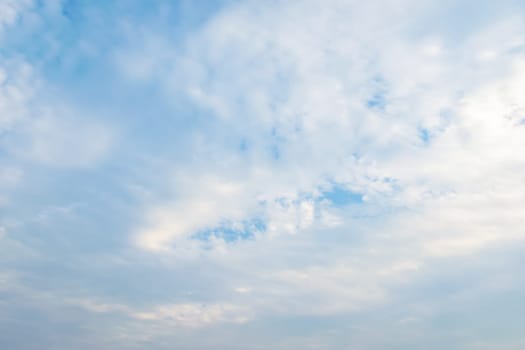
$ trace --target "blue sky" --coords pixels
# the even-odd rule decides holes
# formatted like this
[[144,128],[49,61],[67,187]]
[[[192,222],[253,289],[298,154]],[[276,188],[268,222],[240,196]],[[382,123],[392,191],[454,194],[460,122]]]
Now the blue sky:
[[0,0],[0,348],[16,350],[95,349],[282,349],[517,349],[525,347],[525,275],[521,272],[525,247],[525,9],[524,1],[308,1],[166,1]]

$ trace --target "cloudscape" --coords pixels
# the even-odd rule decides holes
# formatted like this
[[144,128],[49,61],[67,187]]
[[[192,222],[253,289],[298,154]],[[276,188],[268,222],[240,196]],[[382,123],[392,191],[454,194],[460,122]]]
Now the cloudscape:
[[0,350],[174,350],[300,350],[378,350],[405,349],[512,350],[525,349],[525,3],[521,0],[484,1],[412,0],[172,0],[0,0]]

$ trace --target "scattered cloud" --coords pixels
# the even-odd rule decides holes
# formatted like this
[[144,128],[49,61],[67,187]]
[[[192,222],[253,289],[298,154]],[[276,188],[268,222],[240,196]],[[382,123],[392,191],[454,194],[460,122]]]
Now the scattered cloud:
[[[73,348],[226,348],[237,349],[356,348],[369,349],[443,347],[470,349],[519,346],[521,317],[510,305],[522,299],[525,281],[517,271],[522,262],[525,192],[525,98],[525,20],[520,3],[506,0],[497,4],[401,0],[365,3],[354,1],[258,2],[250,0],[199,5],[162,1],[152,6],[139,1],[124,4],[42,3],[2,1],[0,7],[0,94],[0,242],[4,246],[0,266],[0,308],[5,316],[0,325],[6,331],[25,324],[36,329],[27,309],[52,322],[35,336],[42,349],[56,348],[57,338]],[[37,348],[17,331],[0,341],[15,349]],[[509,323],[506,332],[496,330]]]

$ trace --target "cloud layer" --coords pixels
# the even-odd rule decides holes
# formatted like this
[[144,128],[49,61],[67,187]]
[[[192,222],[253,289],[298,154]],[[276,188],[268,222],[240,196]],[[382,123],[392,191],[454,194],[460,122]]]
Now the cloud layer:
[[394,348],[513,349],[521,347],[522,299],[525,287],[520,271],[525,230],[525,99],[525,12],[520,2],[484,3],[465,1],[455,3],[405,0],[370,2],[336,1],[214,2],[205,6],[186,2],[105,4],[68,1],[0,3],[0,324],[0,343],[11,349],[97,348],[206,349],[390,349]]

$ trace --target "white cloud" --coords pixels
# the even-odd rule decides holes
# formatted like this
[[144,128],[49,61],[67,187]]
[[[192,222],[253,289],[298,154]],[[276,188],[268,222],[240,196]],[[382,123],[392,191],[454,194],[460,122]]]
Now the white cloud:
[[[148,65],[130,76],[157,82],[168,96],[185,95],[210,113],[210,129],[188,146],[193,156],[189,163],[175,165],[166,182],[170,198],[146,203],[144,224],[133,238],[139,247],[155,252],[164,252],[166,261],[210,261],[233,273],[258,276],[242,280],[225,274],[220,282],[227,285],[250,285],[250,293],[234,293],[253,307],[257,316],[273,312],[287,314],[335,314],[394,302],[399,285],[417,283],[428,267],[444,259],[481,254],[486,250],[523,239],[524,165],[525,128],[522,124],[525,55],[520,51],[524,30],[523,19],[496,22],[466,34],[459,44],[445,34],[414,35],[418,22],[409,18],[432,16],[424,5],[409,2],[387,2],[381,12],[372,5],[343,2],[328,2],[322,11],[311,3],[281,3],[275,8],[248,2],[226,9],[190,37],[184,49],[164,48],[156,65],[148,51]],[[200,244],[189,238],[198,231],[219,226],[222,222],[247,220],[256,216],[264,219],[266,233],[256,236],[254,242]],[[363,195],[363,205],[337,209],[320,198],[331,182]],[[141,62],[139,49],[134,49],[128,69]],[[244,142],[244,150],[234,148],[232,139]],[[157,42],[165,42],[160,33],[150,33]],[[490,65],[481,56],[499,62]],[[126,52],[118,54],[119,60],[126,60]]]
[[148,228],[138,233],[136,237],[136,243],[141,247],[152,250],[161,250],[169,248],[170,242],[179,238],[186,238],[190,235],[200,230],[219,225],[223,219],[228,218],[232,220],[241,219],[249,208],[240,207],[239,203],[243,202],[249,194],[245,190],[242,183],[235,183],[231,181],[225,181],[216,177],[184,176],[175,180],[179,191],[174,195],[179,199],[172,203],[157,207],[150,211],[147,221]]
[[204,303],[182,303],[164,304],[142,309],[121,304],[116,304],[99,302],[88,298],[66,298],[65,302],[82,308],[90,312],[97,313],[113,313],[122,314],[131,319],[137,320],[146,324],[150,324],[155,323],[166,329],[174,326],[177,327],[200,328],[218,323],[244,323],[250,320],[251,316],[251,312],[248,308],[232,304]]
[[[187,195],[177,196],[176,204],[162,204],[147,211],[152,227],[139,234],[139,245],[160,250],[176,239],[187,237],[197,230],[218,225],[223,219],[238,220],[249,217],[262,204],[270,231],[291,232],[309,227],[314,219],[313,204],[297,199],[302,192],[314,197],[327,180],[332,179],[358,191],[372,204],[414,208],[429,203],[427,199],[464,191],[492,171],[500,172],[499,163],[505,159],[522,164],[521,155],[497,153],[519,147],[524,129],[503,120],[502,113],[519,119],[520,101],[518,96],[511,97],[519,91],[520,72],[512,73],[486,67],[480,78],[471,77],[480,67],[472,65],[477,48],[495,44],[494,38],[514,33],[508,45],[498,44],[507,51],[519,43],[523,27],[519,19],[506,26],[496,25],[488,29],[493,34],[482,36],[473,33],[465,47],[445,45],[446,40],[438,37],[418,39],[404,36],[413,23],[398,24],[408,8],[425,15],[425,9],[408,2],[384,5],[393,11],[387,18],[371,16],[375,6],[333,2],[319,14],[316,6],[280,4],[278,14],[274,8],[244,3],[218,15],[189,40],[184,53],[175,55],[176,50],[164,49],[157,67],[165,72],[162,76],[150,72],[150,78],[158,79],[172,93],[189,91],[189,97],[211,109],[220,120],[216,132],[245,138],[249,144],[248,155],[253,161],[248,162],[240,156],[229,164],[238,174],[220,168],[221,157],[231,157],[221,142],[206,146],[203,161],[177,167],[180,173],[200,173],[191,184],[174,183],[174,188],[191,188]],[[514,77],[506,83],[512,90],[504,97],[479,98],[478,86],[489,86],[500,73]],[[226,193],[207,186],[207,179],[216,176],[235,191]],[[297,203],[298,219],[291,219],[294,207],[284,203]],[[272,149],[276,150],[278,159],[271,160]],[[302,25],[301,30],[291,24],[295,20]],[[375,97],[377,106],[366,107]],[[428,141],[421,138],[422,129],[427,135]],[[197,156],[203,148],[196,148],[192,150]],[[393,192],[392,179],[398,188]]]
[[19,122],[28,116],[31,101],[35,94],[35,90],[40,83],[35,77],[34,69],[31,65],[23,61],[15,60],[4,60],[0,62],[0,132],[4,134],[11,129]]
[[3,0],[0,3],[0,39],[3,34],[4,30],[8,27],[14,25],[21,15],[26,9],[30,8],[33,2],[32,0]]
[[58,167],[88,167],[102,160],[112,145],[114,136],[109,128],[88,119],[76,118],[65,113],[59,116],[42,116],[33,120],[26,126],[27,134],[22,137],[26,138],[15,152],[37,163]]
[[132,316],[140,320],[149,321],[167,321],[176,325],[191,327],[200,327],[218,322],[227,322],[242,323],[246,322],[250,319],[249,312],[244,308],[237,306],[224,304],[212,305],[188,303],[182,304],[163,305],[149,311],[133,313]]
[[46,83],[41,79],[33,66],[20,59],[11,59],[0,62],[0,133],[3,137],[2,145],[5,150],[14,155],[15,159],[25,158],[36,163],[60,167],[85,167],[95,164],[107,154],[115,138],[115,132],[108,126],[100,122],[82,115],[71,106],[56,102],[56,98],[46,93]]
[[[168,34],[129,27],[130,43],[113,54],[118,69],[137,86],[143,83],[160,89],[169,107],[183,99],[198,110],[198,126],[185,128],[179,159],[156,154],[163,166],[144,167],[156,184],[130,186],[145,194],[138,225],[131,229],[133,248],[127,253],[174,271],[173,278],[192,291],[182,301],[179,293],[163,303],[148,303],[143,307],[71,297],[70,302],[96,314],[118,314],[155,329],[177,327],[197,328],[217,324],[235,324],[271,317],[325,317],[358,313],[369,308],[391,308],[398,327],[424,324],[444,306],[473,293],[468,287],[431,299],[395,306],[409,300],[418,289],[436,270],[452,279],[454,261],[468,261],[481,271],[485,254],[524,241],[525,205],[525,122],[525,22],[519,14],[507,20],[495,19],[469,29],[457,37],[430,24],[436,4],[412,1],[357,2],[337,1],[319,3],[314,1],[261,3],[249,1],[231,4],[186,38],[183,46],[172,45]],[[9,151],[27,161],[54,167],[89,167],[105,159],[115,141],[113,131],[101,121],[57,104],[42,106],[31,68],[23,64],[1,74],[0,103],[0,129],[19,132]],[[231,241],[211,235],[201,240],[196,234],[225,228],[240,231],[257,219],[263,227],[250,226],[252,236]],[[362,202],[339,207],[323,196],[334,186],[362,195]],[[479,284],[480,295],[497,290],[489,282]],[[0,177],[0,185],[19,175],[8,171]],[[501,279],[502,290],[513,289],[512,278]],[[374,342],[365,328],[360,335]]]

